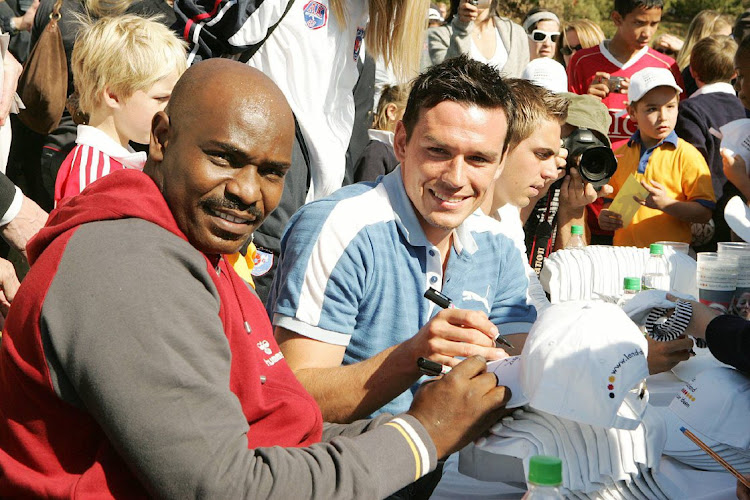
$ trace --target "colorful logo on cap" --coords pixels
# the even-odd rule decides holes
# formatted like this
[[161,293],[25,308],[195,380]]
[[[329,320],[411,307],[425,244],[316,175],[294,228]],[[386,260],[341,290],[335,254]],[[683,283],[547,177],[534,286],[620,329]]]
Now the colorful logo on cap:
[[612,400],[613,399],[615,398],[614,389],[614,383],[616,379],[615,375],[611,375],[608,379],[609,385],[608,383],[607,388],[610,392],[609,391],[609,396]]
[[328,10],[326,6],[316,1],[311,1],[304,5],[303,10],[305,24],[308,28],[313,30],[321,28],[327,24]]
[[365,34],[365,28],[359,27],[357,29],[353,53],[353,58],[356,63],[358,59],[361,47]]
[[684,388],[682,388],[681,391],[684,396],[692,402],[695,402],[696,398],[688,391]]

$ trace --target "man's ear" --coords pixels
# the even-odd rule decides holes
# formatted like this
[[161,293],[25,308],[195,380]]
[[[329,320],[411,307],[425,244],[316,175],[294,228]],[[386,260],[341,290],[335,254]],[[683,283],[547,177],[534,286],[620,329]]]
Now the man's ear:
[[155,162],[159,162],[163,161],[165,152],[169,142],[170,122],[169,116],[164,111],[159,111],[154,116],[152,120],[149,148],[149,158]]
[[401,164],[405,158],[405,150],[407,142],[406,132],[404,124],[402,120],[399,120],[396,125],[394,136],[394,152],[396,157]]

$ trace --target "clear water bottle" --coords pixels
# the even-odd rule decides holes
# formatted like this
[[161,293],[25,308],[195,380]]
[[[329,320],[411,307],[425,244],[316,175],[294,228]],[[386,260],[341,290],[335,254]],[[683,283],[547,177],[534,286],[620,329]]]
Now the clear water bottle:
[[650,245],[650,256],[646,263],[642,279],[642,290],[649,290],[654,289],[670,291],[670,283],[669,264],[666,258],[663,254],[663,245],[654,243]]
[[571,225],[571,237],[564,249],[576,249],[585,248],[586,244],[584,239],[584,235],[583,226],[579,225]]
[[641,278],[635,277],[625,277],[624,279],[623,292],[617,304],[618,306],[622,307],[626,303],[641,290]]
[[522,499],[541,500],[552,500],[564,498],[559,489],[562,484],[562,463],[560,458],[556,457],[540,455],[535,455],[530,458],[529,469],[529,474],[527,482],[528,490]]

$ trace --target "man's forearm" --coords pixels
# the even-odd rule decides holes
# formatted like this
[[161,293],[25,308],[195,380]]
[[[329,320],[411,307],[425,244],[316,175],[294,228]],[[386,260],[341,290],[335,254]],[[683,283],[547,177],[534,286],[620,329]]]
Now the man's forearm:
[[[585,206],[567,211],[559,210],[557,217],[558,218],[557,231],[553,248],[553,252],[565,248],[570,238],[572,225],[582,225],[588,234],[588,230],[585,219]],[[586,237],[586,241],[589,241],[589,237],[587,233]]]
[[366,417],[381,408],[400,394],[409,389],[420,376],[415,361],[403,343],[383,351],[372,358],[354,364],[321,368],[304,368],[295,370],[295,374],[305,388],[316,400],[321,410],[324,420],[328,422],[347,423]]

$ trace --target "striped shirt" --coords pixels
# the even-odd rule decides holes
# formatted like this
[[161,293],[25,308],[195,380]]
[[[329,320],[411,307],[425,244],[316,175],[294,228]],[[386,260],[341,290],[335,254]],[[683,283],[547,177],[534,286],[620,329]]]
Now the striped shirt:
[[58,172],[55,184],[54,200],[56,206],[62,199],[78,195],[90,184],[96,180],[109,174],[114,171],[129,168],[140,170],[144,167],[147,156],[145,152],[136,152],[129,147],[125,149],[104,132],[94,127],[79,124],[77,130],[76,147],[70,152],[62,164]]
[[[440,252],[426,238],[402,183],[401,168],[397,168],[374,184],[362,183],[342,188],[330,197],[305,205],[291,220],[282,241],[279,269],[268,303],[274,324],[315,340],[346,347],[343,364],[352,364],[372,357],[386,349],[410,338],[438,312],[438,308],[422,296],[430,286],[445,293],[458,308],[484,311],[503,333],[527,333],[536,317],[536,310],[526,300],[528,281],[513,241],[498,231],[498,224],[487,224],[487,217],[479,213],[472,214],[454,232],[453,243],[444,275]],[[407,390],[380,411],[399,413],[409,409],[413,393]]]

